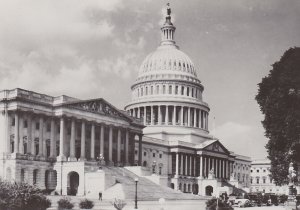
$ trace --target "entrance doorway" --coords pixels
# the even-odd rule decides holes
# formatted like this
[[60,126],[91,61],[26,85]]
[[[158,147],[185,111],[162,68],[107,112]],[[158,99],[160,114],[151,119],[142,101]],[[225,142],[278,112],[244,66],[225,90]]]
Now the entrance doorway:
[[76,172],[73,171],[68,174],[68,182],[67,195],[74,195],[74,196],[76,195],[78,191],[79,181],[79,174]]
[[212,196],[213,191],[213,187],[209,185],[209,187],[208,185],[205,189],[205,195],[208,196]]

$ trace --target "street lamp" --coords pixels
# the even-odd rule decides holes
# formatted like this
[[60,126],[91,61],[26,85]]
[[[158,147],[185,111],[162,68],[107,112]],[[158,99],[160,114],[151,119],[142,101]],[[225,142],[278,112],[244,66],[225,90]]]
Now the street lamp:
[[137,204],[137,188],[138,178],[135,178],[134,182],[135,180],[135,208],[133,209],[138,209]]

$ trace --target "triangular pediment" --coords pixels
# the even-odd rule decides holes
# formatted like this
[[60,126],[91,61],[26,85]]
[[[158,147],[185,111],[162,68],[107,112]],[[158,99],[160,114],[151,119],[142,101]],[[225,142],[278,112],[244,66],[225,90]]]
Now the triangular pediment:
[[224,153],[229,154],[229,151],[218,141],[214,141],[214,142],[208,145],[203,148],[204,150],[213,152]]
[[128,116],[106,101],[103,99],[102,98],[98,99],[84,100],[63,104],[66,106],[70,108],[73,108],[78,109],[84,111],[90,112],[98,114],[110,116],[114,117],[121,118],[127,121],[131,121],[130,117]]

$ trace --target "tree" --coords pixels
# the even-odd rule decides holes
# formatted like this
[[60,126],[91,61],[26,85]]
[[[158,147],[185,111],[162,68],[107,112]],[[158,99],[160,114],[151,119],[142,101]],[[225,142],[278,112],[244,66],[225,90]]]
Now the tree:
[[273,69],[270,71],[269,75],[263,78],[261,83],[258,84],[259,88],[256,99],[264,116],[262,123],[265,130],[265,135],[269,140],[266,146],[268,153],[268,157],[271,161],[271,176],[275,183],[279,185],[288,184],[288,171],[289,163],[292,162],[297,166],[295,163],[300,163],[300,47],[295,47],[286,51],[279,61],[272,65]]

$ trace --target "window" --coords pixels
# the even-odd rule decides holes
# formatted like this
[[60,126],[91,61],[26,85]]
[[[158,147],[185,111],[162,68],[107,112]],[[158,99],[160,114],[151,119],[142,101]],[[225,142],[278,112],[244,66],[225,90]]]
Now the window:
[[162,154],[159,154],[159,158],[162,158]]
[[137,94],[139,98],[139,93],[140,95],[139,90],[139,89],[137,89]]
[[175,95],[179,94],[178,93],[178,86],[175,86]]
[[145,90],[145,95],[148,95],[148,87],[146,87]]
[[187,96],[189,96],[189,87],[187,87]]
[[11,124],[11,126],[15,126],[15,119],[13,117]]
[[257,173],[259,173],[259,170],[257,170]]
[[148,155],[147,154],[147,152],[144,152],[144,156]]
[[192,87],[191,92],[191,96],[194,97],[194,89]]
[[135,155],[139,154],[138,153],[137,149],[136,151],[135,149]]
[[40,126],[39,122],[36,122],[36,127],[35,125],[37,131],[38,130],[40,129]]
[[196,88],[195,93],[195,98],[199,98],[197,97],[198,93],[197,89]]
[[265,168],[263,171],[264,172],[266,172]]
[[266,178],[264,176],[263,181],[264,185],[266,182]]
[[151,90],[150,94],[153,95],[153,86],[151,86]]
[[157,85],[156,88],[156,94],[159,94],[159,85]]
[[181,95],[184,95],[184,86],[181,86]]
[[143,88],[141,88],[141,96],[143,96]]
[[153,157],[155,157],[155,153],[153,153]]
[[164,84],[163,87],[163,94],[166,94],[166,88]]
[[24,120],[24,126],[22,127],[27,128],[28,126],[28,124],[27,120]]
[[251,174],[253,172],[252,168],[251,170]]
[[51,125],[49,123],[45,126],[47,126],[47,132],[50,132],[51,130]]
[[169,94],[172,94],[172,87],[173,86],[169,85]]
[[250,181],[251,185],[253,183],[253,179],[251,177]]
[[256,183],[259,184],[259,178],[256,178]]

